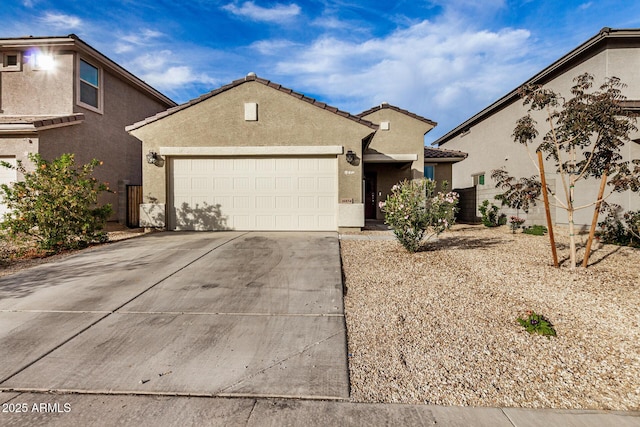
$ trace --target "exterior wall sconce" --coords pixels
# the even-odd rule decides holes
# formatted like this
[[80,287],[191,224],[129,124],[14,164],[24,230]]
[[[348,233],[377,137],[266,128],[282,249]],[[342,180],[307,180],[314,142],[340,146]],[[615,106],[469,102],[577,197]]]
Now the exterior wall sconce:
[[148,164],[150,164],[157,165],[159,160],[157,152],[152,151],[148,151],[150,152],[146,154],[146,159]]
[[356,158],[356,154],[352,150],[348,150],[346,154],[346,159],[348,163],[353,165],[355,162]]

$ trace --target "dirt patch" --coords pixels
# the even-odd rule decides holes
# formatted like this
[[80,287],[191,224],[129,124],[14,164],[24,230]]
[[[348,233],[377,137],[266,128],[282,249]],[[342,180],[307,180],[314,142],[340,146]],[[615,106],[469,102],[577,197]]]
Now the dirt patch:
[[[345,302],[352,398],[361,402],[390,402],[507,407],[639,410],[640,404],[640,250],[609,245],[596,245],[587,269],[568,270],[567,240],[557,235],[563,268],[553,268],[548,237],[514,234],[506,227],[491,229],[480,226],[456,226],[453,232],[446,233],[419,253],[409,255],[396,241],[370,240],[341,240],[341,247],[346,291]],[[527,333],[517,321],[529,309],[547,317],[555,326],[559,337],[549,338]]]

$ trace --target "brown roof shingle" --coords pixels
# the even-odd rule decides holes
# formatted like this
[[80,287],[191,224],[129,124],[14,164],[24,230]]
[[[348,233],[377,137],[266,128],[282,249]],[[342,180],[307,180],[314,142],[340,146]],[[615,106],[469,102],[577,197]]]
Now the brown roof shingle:
[[281,85],[259,77],[250,72],[246,77],[239,79],[178,106],[169,109],[126,127],[127,131],[134,130],[172,114],[190,107],[212,97],[248,82],[257,82],[311,104],[317,107],[339,115],[346,118],[375,130],[379,129],[377,125],[360,117],[338,109],[294,91]]
[[392,105],[387,103],[383,103],[378,106],[376,106],[357,115],[359,117],[363,117],[382,109],[391,109],[406,115],[410,117],[429,124],[433,126],[437,126],[437,122],[431,120],[422,116],[416,114],[409,111]]
[[453,150],[449,150],[438,148],[424,147],[424,156],[425,160],[430,159],[446,159],[453,160],[457,159],[462,160],[468,156],[468,154],[464,152]]

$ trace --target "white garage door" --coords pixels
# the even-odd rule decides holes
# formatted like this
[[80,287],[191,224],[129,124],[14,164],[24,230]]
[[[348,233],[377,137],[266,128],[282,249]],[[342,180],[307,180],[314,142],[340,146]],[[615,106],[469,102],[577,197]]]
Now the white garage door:
[[[17,174],[16,170],[4,167],[0,165],[0,184],[9,184],[17,180]],[[12,165],[15,167],[16,165],[16,159],[13,157],[0,157],[0,162],[3,161]],[[0,221],[4,215],[7,211],[6,206],[3,201],[0,194]]]
[[171,174],[169,193],[169,227],[178,230],[218,230],[223,229],[246,230],[304,230],[331,231],[336,230],[337,190],[337,157],[292,158],[288,157],[279,158],[247,157],[243,158],[172,158],[170,162]]

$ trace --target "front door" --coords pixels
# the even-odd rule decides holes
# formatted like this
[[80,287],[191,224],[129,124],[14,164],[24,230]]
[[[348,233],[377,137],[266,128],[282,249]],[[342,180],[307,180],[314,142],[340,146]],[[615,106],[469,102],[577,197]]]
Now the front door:
[[377,183],[376,185],[377,178],[376,173],[365,173],[364,180],[365,192],[364,197],[365,219],[376,219],[377,203],[376,204],[377,194]]

